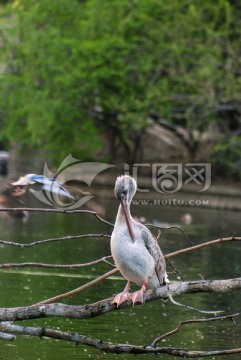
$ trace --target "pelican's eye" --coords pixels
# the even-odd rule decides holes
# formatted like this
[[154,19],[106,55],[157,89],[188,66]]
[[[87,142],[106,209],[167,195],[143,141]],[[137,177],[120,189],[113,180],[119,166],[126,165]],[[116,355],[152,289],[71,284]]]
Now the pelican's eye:
[[121,200],[125,200],[127,196],[127,190],[123,190],[121,194]]

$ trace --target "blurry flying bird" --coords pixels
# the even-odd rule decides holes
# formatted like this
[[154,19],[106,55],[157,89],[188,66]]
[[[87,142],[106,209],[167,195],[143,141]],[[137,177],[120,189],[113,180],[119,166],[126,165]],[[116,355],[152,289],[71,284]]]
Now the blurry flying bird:
[[26,186],[26,190],[28,185],[31,185],[36,184],[40,186],[41,190],[51,193],[66,197],[72,200],[76,199],[70,194],[68,190],[67,190],[58,182],[56,178],[48,178],[42,175],[30,174],[28,174],[22,177],[21,177],[16,181],[12,183],[12,185],[17,186]]

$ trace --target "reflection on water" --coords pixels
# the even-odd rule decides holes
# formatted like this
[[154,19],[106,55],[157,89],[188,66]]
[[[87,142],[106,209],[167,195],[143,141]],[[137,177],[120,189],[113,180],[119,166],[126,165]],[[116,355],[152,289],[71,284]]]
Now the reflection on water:
[[[204,317],[203,314],[177,307],[168,302],[156,301],[142,306],[113,312],[103,316],[87,320],[45,319],[33,320],[22,324],[44,326],[86,334],[111,342],[141,344],[149,344],[160,334],[170,330],[176,326],[179,320]],[[0,272],[0,307],[29,305],[49,297],[74,289],[110,269],[107,264],[98,264],[87,268],[66,270],[68,269],[15,268]],[[25,243],[47,238],[88,233],[112,232],[110,228],[93,217],[85,215],[75,215],[32,213],[27,222],[0,220],[0,239]],[[76,240],[68,240],[24,249],[7,246],[0,246],[0,263],[29,261],[60,264],[87,262],[110,254],[109,240],[104,238],[83,238]],[[175,258],[172,262],[186,280],[193,280],[202,277],[210,279],[237,277],[241,274],[241,243],[227,243],[202,249],[196,253],[192,252]],[[62,342],[18,336],[17,340],[12,343],[2,342],[0,348],[0,359],[11,359],[83,359],[95,358],[100,354],[97,350]],[[240,347],[241,328],[239,318],[236,325],[231,322],[200,324],[192,324],[185,327],[177,334],[163,341],[164,346],[170,345],[199,350],[236,347]],[[192,216],[191,224],[182,226],[195,244],[221,237],[231,236],[233,232],[240,233],[240,213],[193,208],[188,209]],[[228,294],[200,294],[181,296],[178,301],[201,309],[214,310],[223,310],[227,313],[240,312],[240,293],[235,292]],[[123,289],[125,282],[119,275],[101,283],[71,298],[65,299],[65,303],[80,304],[91,303],[109,297]],[[178,224],[186,209],[181,207],[139,206],[132,206],[132,213],[139,217],[144,216],[148,222],[155,221],[171,225]],[[180,231],[173,229],[163,233],[159,241],[165,254],[188,246],[187,240]],[[106,218],[113,223],[118,205],[116,201],[99,199],[100,204],[106,208]],[[126,355],[104,354],[105,359],[127,359]],[[239,359],[241,355],[235,355],[232,359]],[[160,359],[168,358],[163,354]],[[157,359],[154,355],[148,359]]]

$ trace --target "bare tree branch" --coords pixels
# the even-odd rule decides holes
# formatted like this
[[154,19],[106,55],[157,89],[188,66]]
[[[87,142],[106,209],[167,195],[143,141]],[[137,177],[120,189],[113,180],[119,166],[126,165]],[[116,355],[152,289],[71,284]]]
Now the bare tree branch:
[[74,214],[89,214],[94,216],[99,220],[104,223],[111,226],[115,226],[113,224],[106,220],[101,217],[96,211],[86,210],[69,210],[61,208],[56,209],[36,208],[21,207],[23,208],[18,207],[20,208],[0,208],[0,213],[1,211],[6,212],[14,212],[19,211],[24,212],[22,211],[31,212],[47,212],[47,213],[51,212],[55,213]]
[[233,237],[222,238],[214,240],[209,241],[207,242],[192,246],[192,247],[182,249],[165,255],[165,258],[168,259],[175,256],[192,251],[193,251],[212,245],[225,242],[236,241],[241,241],[241,237],[231,236]]
[[115,269],[112,270],[89,282],[71,291],[53,297],[42,301],[34,305],[47,304],[56,301],[58,301],[71,296],[75,295],[80,292],[92,286],[105,279],[119,271],[116,267]]
[[172,264],[168,258],[167,259],[165,255],[164,258],[165,258],[167,263],[171,268],[173,270],[172,273],[173,274],[177,274],[182,281],[184,281],[184,279],[182,275],[176,267]]
[[[124,303],[118,308],[112,303],[113,297],[108,299],[102,300],[96,303],[83,305],[84,306],[69,305],[57,303],[49,304],[38,304],[24,307],[6,308],[0,308],[0,321],[12,321],[46,317],[54,317],[52,316],[79,319],[86,319],[102,315],[111,311],[127,308],[132,306],[131,300]],[[151,290],[146,291],[144,295],[144,301],[147,302],[162,299],[168,299],[169,294],[176,296],[184,294],[204,292],[213,292],[222,293],[241,289],[241,278],[233,278],[235,279],[221,280],[203,280],[187,282],[177,282]],[[117,269],[113,269],[112,274],[118,271]],[[140,304],[136,304],[137,307]]]
[[187,324],[194,323],[209,322],[228,319],[234,321],[234,317],[235,317],[239,316],[239,312],[235,314],[227,315],[209,318],[205,318],[188,320],[181,320],[178,324],[176,328],[158,337],[152,342],[151,347],[156,347],[157,343],[165,338],[174,334],[180,331],[182,326]]
[[30,243],[19,243],[0,240],[0,244],[10,246],[14,246],[24,248],[29,247],[36,246],[52,242],[67,241],[65,240],[78,239],[88,237],[99,237],[110,238],[111,236],[107,234],[101,233],[99,234],[92,234],[72,235],[68,235],[63,237],[44,239],[45,240],[40,240]]
[[185,237],[191,245],[194,245],[192,241],[190,240],[188,236],[184,230],[185,229],[183,229],[178,226],[172,226],[164,227],[156,225],[149,223],[144,225],[148,226],[146,227],[151,227],[163,230],[165,231],[173,229],[176,229],[182,232]]
[[12,341],[16,339],[16,335],[15,337],[14,335],[2,332],[0,332],[0,338],[1,340]]
[[[64,265],[60,264],[48,264],[31,262],[17,263],[12,263],[0,264],[0,268],[25,267],[34,267],[57,268],[64,268],[68,269],[75,268],[79,268],[91,265],[96,264],[103,261],[107,263],[112,266],[115,266],[106,260],[113,257],[109,255],[100,259],[92,261],[87,263],[81,264],[68,264]],[[188,252],[197,250],[202,248],[220,243],[235,241],[241,241],[241,237],[236,237],[233,235],[232,237],[222,238],[210,241],[179,250],[165,255],[164,257],[170,265],[174,270],[181,278],[181,275],[168,260],[168,259]],[[49,242],[62,241],[73,239],[77,239],[85,237],[99,237],[110,238],[110,235],[101,233],[103,234],[87,234],[72,236],[68,236],[56,238],[41,240],[34,242],[26,244],[11,242],[0,240],[0,244],[4,244],[5,245],[21,247],[21,248],[34,246],[37,245],[44,244]]]
[[39,327],[31,327],[15,325],[9,324],[8,322],[4,322],[0,324],[0,330],[11,333],[32,336],[36,336],[40,338],[45,337],[58,340],[70,341],[76,344],[83,344],[97,349],[106,352],[119,354],[124,353],[135,354],[162,353],[166,353],[172,355],[177,355],[180,351],[180,354],[183,350],[179,348],[163,347],[158,349],[158,348],[145,347],[126,344],[115,344],[108,342],[103,341],[89,336],[81,335],[76,333],[72,333],[64,332],[47,328]]
[[178,226],[169,226],[165,228],[165,231],[173,229],[177,229],[182,232],[185,237],[192,246],[194,245],[193,243],[188,236],[184,230],[185,229],[183,229]]
[[189,351],[188,349],[184,349],[176,347],[161,347],[145,346],[141,346],[130,344],[116,344],[91,337],[85,335],[81,335],[77,333],[73,333],[65,332],[48,328],[40,327],[30,327],[24,326],[14,325],[8,322],[2,322],[0,325],[0,330],[6,333],[14,334],[18,334],[30,336],[35,336],[40,338],[44,338],[42,337],[53,339],[73,342],[76,344],[81,344],[96,348],[97,349],[107,353],[124,354],[166,354],[179,357],[185,358],[189,358],[208,357],[217,355],[234,354],[241,353],[241,348],[237,348],[224,350],[206,351]]
[[13,263],[8,263],[0,264],[0,268],[5,268],[9,269],[13,268],[30,267],[53,268],[63,268],[67,269],[80,268],[94,265],[99,263],[104,262],[112,266],[112,267],[116,267],[112,263],[107,260],[108,259],[112,258],[112,256],[111,255],[95,260],[86,263],[78,264],[55,264],[39,263],[33,262]]
[[[77,239],[87,237],[98,237],[109,238],[112,236],[111,235],[103,233],[99,233],[101,234],[93,234],[71,235],[65,236],[63,237],[46,239],[42,240],[40,240],[30,243],[25,244],[23,243],[10,242],[8,241],[0,240],[0,244],[8,246],[14,246],[23,248],[28,247],[45,244],[50,242],[67,241],[65,240]],[[188,252],[197,250],[201,248],[220,243],[232,241],[241,241],[241,237],[232,236],[230,237],[213,240],[186,248],[165,255],[165,258],[168,259],[175,256]]]
[[211,310],[203,310],[196,308],[195,308],[189,305],[183,304],[182,304],[174,300],[171,294],[169,294],[168,297],[172,304],[173,303],[175,305],[186,308],[186,309],[191,310],[197,311],[201,313],[208,314],[215,314],[215,315],[219,313],[223,312],[223,310],[219,311],[221,310],[209,311]]

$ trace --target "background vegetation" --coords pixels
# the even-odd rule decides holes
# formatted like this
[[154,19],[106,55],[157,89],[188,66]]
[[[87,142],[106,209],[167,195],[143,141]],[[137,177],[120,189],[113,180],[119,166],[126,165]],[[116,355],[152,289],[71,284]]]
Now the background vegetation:
[[136,161],[145,130],[155,121],[174,130],[180,125],[187,130],[190,152],[195,152],[194,131],[205,132],[212,121],[221,135],[219,143],[213,151],[213,161],[219,173],[241,179],[241,106],[240,102],[241,84],[241,50],[240,46],[241,30],[240,24],[241,6],[239,1],[231,0],[182,0],[173,0],[169,2],[162,0],[18,0],[1,2],[0,44],[1,48],[0,107],[1,141],[6,145],[14,141],[45,149],[48,153],[63,158],[71,152],[83,159],[94,159],[96,153],[103,145],[103,133],[108,136],[113,161],[116,145],[121,146],[127,161]]

